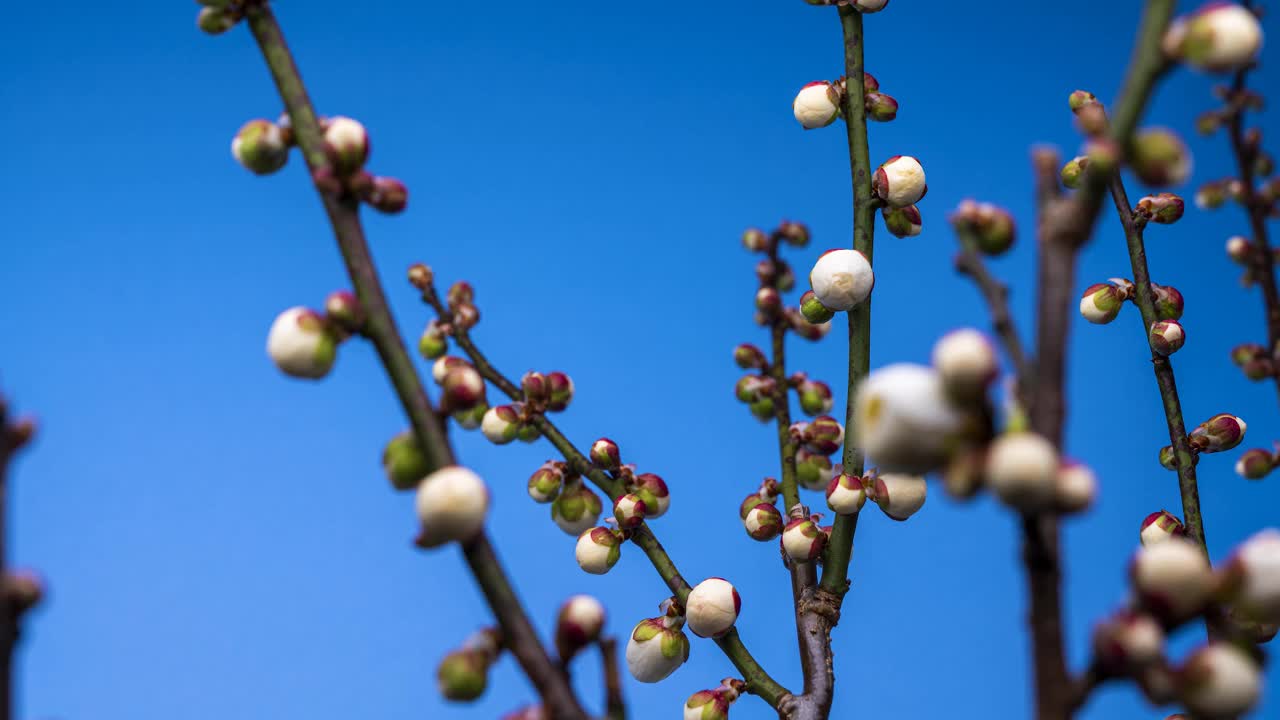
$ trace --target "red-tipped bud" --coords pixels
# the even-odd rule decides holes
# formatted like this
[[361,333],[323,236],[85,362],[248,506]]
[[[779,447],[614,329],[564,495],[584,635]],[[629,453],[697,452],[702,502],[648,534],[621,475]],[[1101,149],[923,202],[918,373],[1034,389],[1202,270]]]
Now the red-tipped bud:
[[867,496],[860,477],[852,476],[841,473],[832,479],[828,484],[825,495],[828,507],[839,515],[852,515],[858,513],[865,503]]
[[823,490],[834,476],[840,472],[840,466],[832,463],[831,459],[826,455],[817,453],[806,447],[801,447],[796,453],[796,472],[797,482],[804,488],[814,490]]
[[599,639],[606,617],[605,609],[597,599],[588,595],[576,595],[569,598],[561,607],[558,613],[555,634],[555,642],[558,654],[562,663],[566,662],[582,650]]
[[1171,539],[1184,537],[1186,533],[1185,528],[1180,520],[1166,510],[1161,510],[1150,514],[1143,520],[1140,526],[1140,542],[1142,546],[1152,546]]
[[923,507],[927,493],[927,486],[924,478],[916,475],[889,473],[878,473],[874,471],[863,479],[863,485],[871,500],[877,504],[887,517],[900,521],[905,521]]
[[755,299],[755,305],[757,309],[766,316],[770,316],[775,314],[782,308],[782,300],[781,295],[778,290],[772,287],[762,287],[757,292]]
[[810,241],[810,232],[807,226],[803,223],[792,221],[782,221],[775,232],[777,236],[787,244],[798,248],[807,246]]
[[816,418],[807,425],[801,437],[802,443],[812,452],[823,455],[829,455],[839,450],[844,438],[844,430],[842,425],[832,417],[823,415]]
[[1206,453],[1231,450],[1240,444],[1244,437],[1247,427],[1243,419],[1233,415],[1223,413],[1214,416],[1199,425],[1189,434],[1188,439],[1191,447]]
[[507,444],[513,441],[518,437],[522,423],[518,409],[513,405],[502,405],[489,408],[483,416],[481,424],[481,431],[486,438],[496,444]]
[[1274,470],[1277,464],[1277,459],[1275,454],[1264,449],[1250,449],[1240,456],[1235,465],[1235,472],[1245,479],[1254,480],[1260,480]]
[[768,363],[763,351],[755,345],[745,343],[737,346],[734,351],[734,360],[738,367],[745,369],[763,369],[767,367]]
[[442,384],[444,409],[449,412],[457,410],[468,410],[485,401],[486,393],[486,387],[483,379],[479,372],[469,365],[453,367],[445,374]]
[[805,130],[820,128],[830,125],[839,117],[842,94],[840,88],[825,81],[815,81],[803,86],[793,101],[793,115]]
[[872,181],[873,193],[889,207],[900,208],[915,204],[925,196],[927,189],[925,173],[921,164],[916,158],[909,156],[894,156],[885,161],[874,173]]
[[951,216],[951,221],[958,231],[970,233],[979,251],[990,256],[998,256],[1008,251],[1012,246],[1016,238],[1016,226],[1012,215],[1007,210],[991,204],[966,200],[961,202],[957,209]]
[[396,214],[401,212],[407,207],[408,187],[401,181],[395,178],[387,177],[374,177],[371,185],[368,190],[363,196],[367,203],[376,210],[388,214]]
[[1184,309],[1184,299],[1181,293],[1175,288],[1151,283],[1151,287],[1154,297],[1157,316],[1162,320],[1178,320],[1182,317]]
[[1160,355],[1167,356],[1177,352],[1185,344],[1185,332],[1181,324],[1175,320],[1160,320],[1152,324],[1149,330],[1149,340],[1151,348]]
[[900,105],[893,96],[874,91],[864,94],[864,105],[868,119],[877,122],[889,122],[895,119]]
[[331,292],[327,297],[325,303],[325,315],[331,326],[338,328],[349,334],[359,333],[364,323],[364,311],[353,292],[343,290]]
[[602,575],[606,573],[616,564],[620,557],[622,539],[617,531],[605,527],[594,527],[580,533],[575,548],[575,558],[581,569],[590,574]]
[[1078,188],[1082,181],[1087,170],[1090,161],[1089,156],[1077,156],[1064,164],[1060,171],[1060,180],[1065,187],[1072,189]]
[[922,230],[922,217],[918,209],[914,204],[899,208],[882,207],[882,216],[887,230],[896,237],[901,238],[918,236]]
[[1190,152],[1179,136],[1173,131],[1166,128],[1150,128],[1139,130],[1133,138],[1130,164],[1134,173],[1143,183],[1155,187],[1160,187],[1183,184],[1189,178],[1192,166]]
[[752,252],[766,252],[771,246],[772,242],[768,234],[757,228],[750,228],[743,233],[742,238],[742,243],[746,249]]
[[324,129],[324,138],[331,156],[334,170],[338,175],[343,177],[354,174],[362,168],[368,158],[370,146],[369,138],[366,130],[362,124],[353,119],[341,116],[327,119]]
[[782,533],[781,546],[786,556],[795,562],[812,562],[820,558],[827,539],[827,535],[812,518],[801,517],[790,520],[785,527]]
[[833,406],[833,395],[831,389],[825,382],[806,379],[797,386],[796,390],[802,411],[808,415],[814,416],[830,412]]
[[556,525],[566,533],[574,536],[578,536],[596,524],[603,508],[599,497],[578,479],[573,481],[567,481],[562,489],[560,494],[551,505],[551,516]]
[[559,371],[552,371],[546,375],[548,389],[547,410],[553,412],[560,412],[565,410],[573,398],[575,387],[573,381],[566,373]]
[[232,142],[231,149],[234,158],[245,168],[258,175],[264,175],[276,172],[287,163],[290,146],[287,135],[280,126],[265,119],[254,119],[242,126]]
[[563,462],[553,461],[548,461],[530,476],[527,487],[530,497],[536,502],[545,504],[554,501],[558,495],[564,482],[566,474],[566,467]]
[[618,445],[613,441],[607,438],[600,438],[591,445],[589,456],[592,463],[599,468],[610,471],[618,470],[620,466],[620,453]]
[[1150,666],[1160,663],[1164,656],[1165,634],[1159,623],[1149,615],[1124,609],[1096,626],[1093,635],[1093,651],[1095,659],[1109,675],[1131,676]]
[[1082,295],[1080,303],[1080,312],[1085,319],[1094,324],[1106,324],[1112,322],[1118,315],[1127,297],[1123,290],[1110,283],[1100,283],[1089,286]]
[[637,494],[629,493],[620,496],[615,502],[613,511],[619,527],[625,529],[629,529],[637,527],[644,522],[647,510],[646,504]]
[[655,519],[665,514],[670,507],[670,496],[668,486],[661,477],[653,473],[643,473],[635,476],[630,485],[630,490],[642,500],[645,506],[646,518]]
[[1152,196],[1147,196],[1140,199],[1136,207],[1137,214],[1150,222],[1158,224],[1172,224],[1178,221],[1184,215],[1185,205],[1183,199],[1177,195],[1170,193],[1162,193]]
[[743,518],[743,525],[748,535],[757,541],[768,541],[776,537],[781,533],[783,526],[783,519],[779,510],[772,504],[760,501],[757,496],[752,496],[757,502],[748,510]]

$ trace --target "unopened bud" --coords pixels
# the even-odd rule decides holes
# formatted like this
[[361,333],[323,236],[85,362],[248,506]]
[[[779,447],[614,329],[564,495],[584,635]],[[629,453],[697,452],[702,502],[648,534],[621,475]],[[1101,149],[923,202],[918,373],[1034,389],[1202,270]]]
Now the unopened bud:
[[1203,210],[1213,210],[1222,206],[1228,198],[1225,184],[1219,181],[1213,181],[1204,184],[1200,188],[1196,190],[1193,200],[1197,207]]
[[833,311],[847,311],[865,301],[874,288],[874,274],[870,264],[862,253],[851,249],[828,250],[818,259],[809,275],[811,287],[821,305]]
[[437,680],[438,688],[442,696],[449,700],[459,702],[471,702],[482,696],[487,686],[487,673],[490,666],[489,658],[482,652],[466,648],[449,653],[441,662],[437,669]]
[[828,484],[825,495],[828,507],[839,515],[852,515],[858,513],[865,503],[867,496],[860,477],[847,475],[842,473],[832,479]]
[[1264,449],[1256,448],[1247,451],[1239,457],[1235,465],[1235,472],[1245,479],[1254,480],[1260,480],[1276,468],[1277,459],[1274,454]]
[[825,382],[805,379],[796,389],[801,409],[807,415],[814,416],[829,413],[833,406],[833,395],[831,389]]
[[231,149],[234,158],[243,166],[255,174],[264,175],[276,172],[284,166],[288,160],[289,148],[285,135],[279,126],[267,120],[257,119],[248,122],[240,128],[232,142]]
[[227,7],[217,7],[205,6],[199,12],[197,18],[197,26],[203,31],[211,35],[221,34],[231,29],[242,17],[240,10]]
[[512,405],[502,405],[489,408],[484,415],[481,424],[481,432],[487,439],[496,444],[507,444],[515,440],[519,433],[522,422],[516,407]]
[[880,165],[873,176],[872,183],[873,192],[889,207],[900,208],[915,204],[925,196],[927,189],[925,173],[921,164],[916,158],[909,156],[893,156]]
[[634,627],[628,642],[625,655],[629,671],[636,680],[647,683],[655,683],[667,677],[689,658],[689,640],[682,630],[685,619],[672,602],[664,603],[668,612],[665,616],[643,620]]
[[743,525],[748,535],[757,541],[767,541],[777,537],[783,530],[783,519],[780,512],[773,504],[761,501],[756,496],[757,503],[748,510],[743,518]]
[[637,494],[629,493],[620,496],[615,502],[613,512],[619,528],[630,529],[637,527],[644,522],[646,516],[647,508],[643,500]]
[[922,476],[891,473],[878,473],[873,471],[864,480],[864,487],[870,497],[889,518],[900,521],[905,521],[923,507],[927,493],[927,484]]
[[[1193,652],[1178,671],[1175,686],[1178,699],[1196,718],[1204,720],[1231,720],[1243,716],[1257,704],[1261,693],[1262,678],[1259,663],[1242,649],[1225,641],[1212,641]],[[1230,4],[1230,8],[1240,8],[1241,12],[1249,12],[1238,6]]]
[[1079,513],[1089,508],[1094,502],[1097,495],[1098,481],[1093,471],[1085,465],[1073,462],[1066,462],[1058,469],[1054,494],[1054,509],[1064,513]]
[[456,410],[450,414],[454,420],[462,429],[469,430],[477,429],[481,427],[483,419],[489,408],[489,407],[484,401],[469,409],[465,410]]
[[597,599],[588,595],[576,595],[569,598],[561,607],[557,616],[555,635],[555,642],[560,661],[566,662],[580,651],[599,639],[606,619],[605,609]]
[[670,505],[670,493],[667,485],[661,477],[653,473],[642,473],[636,475],[630,486],[631,491],[642,500],[645,506],[645,514],[647,518],[655,519],[660,517],[666,513]]
[[620,558],[622,540],[618,533],[607,527],[593,527],[581,533],[575,547],[575,558],[581,569],[590,574],[602,575],[608,572]]
[[859,12],[865,14],[869,14],[878,12],[884,9],[890,0],[848,0],[847,4]]
[[1247,428],[1245,421],[1239,417],[1224,413],[1216,415],[1196,427],[1188,436],[1188,440],[1191,447],[1202,452],[1220,452],[1230,450],[1238,446],[1243,439]]
[[982,332],[969,327],[949,332],[937,341],[932,352],[932,363],[949,394],[958,399],[970,400],[980,397],[999,374],[999,363],[994,346]]
[[595,466],[608,471],[617,471],[620,466],[620,451],[618,445],[613,441],[607,438],[600,438],[591,445],[589,452],[590,460]]
[[1156,314],[1162,320],[1177,320],[1181,318],[1184,310],[1184,299],[1181,293],[1175,288],[1151,283],[1151,287],[1154,297]]
[[1069,96],[1068,100],[1069,106],[1073,113],[1077,113],[1087,106],[1098,103],[1096,97],[1093,93],[1083,90],[1075,90]]
[[786,556],[795,562],[811,562],[820,558],[828,537],[812,518],[800,517],[789,521],[782,532],[781,545]]
[[1145,546],[1151,546],[1175,538],[1185,537],[1186,533],[1185,528],[1180,520],[1166,510],[1161,510],[1150,514],[1143,520],[1140,526],[1140,545]]
[[781,295],[778,290],[773,287],[762,287],[757,292],[755,299],[755,305],[757,309],[766,316],[773,316],[782,308],[782,300]]
[[566,373],[559,371],[553,371],[545,375],[548,389],[547,410],[553,412],[560,412],[566,410],[573,397],[575,389],[573,381]]
[[1177,222],[1184,214],[1185,204],[1182,198],[1172,193],[1162,193],[1152,196],[1146,196],[1139,200],[1136,209],[1139,215],[1156,224],[1171,224]]
[[336,336],[322,316],[314,311],[303,307],[293,307],[281,313],[271,325],[267,342],[267,352],[278,368],[287,375],[298,378],[318,379],[327,375],[335,362],[338,343]]
[[1106,111],[1101,103],[1095,102],[1082,107],[1075,113],[1077,126],[1085,136],[1099,136],[1106,132],[1109,125]]
[[443,396],[442,405],[443,409],[449,412],[456,410],[467,410],[485,402],[486,390],[484,379],[477,370],[469,365],[453,367],[446,373],[442,382]]
[[551,505],[551,516],[556,525],[567,534],[577,536],[596,525],[603,508],[600,498],[579,480],[566,482],[560,494]]
[[767,360],[762,350],[753,344],[744,344],[737,345],[734,351],[734,360],[738,367],[745,369],[764,369],[768,364]]
[[953,404],[937,371],[929,367],[903,363],[891,365],[872,371],[857,388],[854,409],[857,445],[884,469],[892,472],[925,473],[944,467],[966,427],[964,415]]
[[417,542],[422,547],[435,547],[449,542],[469,540],[482,530],[489,505],[489,492],[483,481],[471,470],[458,466],[446,466],[431,473],[419,484],[415,504],[416,511],[422,526]]
[[689,629],[695,634],[701,637],[721,637],[732,628],[740,612],[741,602],[740,596],[732,584],[721,578],[710,578],[693,587],[686,601],[686,619]]
[[1081,155],[1074,158],[1066,163],[1062,168],[1060,172],[1060,178],[1063,185],[1067,188],[1074,189],[1079,187],[1089,163],[1089,157]]
[[841,101],[841,91],[826,80],[807,83],[799,92],[793,102],[793,115],[805,130],[824,127],[831,124],[838,118]]
[[1158,456],[1158,461],[1162,467],[1168,470],[1175,471],[1179,469],[1179,462],[1175,448],[1171,444],[1160,448]]
[[742,238],[742,243],[747,250],[754,252],[764,252],[768,250],[771,244],[771,240],[768,234],[757,228],[750,228],[743,233]]
[[913,237],[919,235],[922,230],[922,218],[918,209],[914,204],[899,208],[882,207],[882,215],[886,228],[890,233],[899,238]]
[[334,170],[338,175],[343,177],[354,174],[362,168],[368,158],[370,145],[367,132],[362,124],[348,117],[338,116],[328,119],[324,132],[324,139],[331,154]]
[[545,504],[554,501],[558,495],[564,482],[566,469],[563,463],[555,461],[548,461],[530,476],[527,486],[528,492],[531,498],[536,502]]
[[1253,251],[1253,247],[1249,240],[1241,236],[1233,236],[1226,241],[1226,251],[1228,256],[1234,261],[1243,265],[1248,264],[1251,255]]
[[0,590],[4,593],[8,600],[14,613],[19,615],[32,609],[41,602],[45,594],[44,582],[37,574],[28,570],[14,570],[7,573],[3,579],[3,586]]
[[1121,289],[1110,283],[1100,283],[1089,286],[1082,295],[1080,303],[1080,312],[1085,319],[1094,324],[1106,324],[1112,322],[1118,315],[1127,297]]
[[535,405],[544,405],[549,397],[549,388],[546,376],[540,372],[528,371],[522,376],[520,384],[526,402]]
[[892,96],[878,92],[872,91],[864,94],[864,105],[868,119],[877,122],[889,122],[895,119],[900,105]]
[[1151,348],[1160,355],[1167,356],[1177,352],[1185,344],[1185,332],[1181,324],[1175,320],[1161,320],[1152,324],[1149,330],[1149,340]]
[[410,284],[416,288],[423,291],[428,289],[432,286],[434,279],[433,273],[430,267],[422,263],[415,263],[409,267],[407,275]]
[[1059,456],[1053,445],[1043,437],[1034,433],[1025,432],[1021,433],[1006,433],[995,440],[988,450],[986,472],[988,485],[1005,504],[1023,513],[1034,513],[1049,509],[1054,504],[1059,470]]
[[369,189],[363,196],[370,206],[379,211],[388,214],[395,214],[401,212],[406,208],[408,192],[407,187],[403,182],[395,178],[385,177],[375,177]]
[[1238,547],[1224,570],[1226,594],[1234,610],[1244,617],[1271,624],[1280,623],[1280,532],[1274,528],[1268,528],[1253,535]]
[[789,245],[799,248],[807,246],[810,241],[810,232],[808,228],[805,224],[794,221],[782,221],[776,231],[777,236]]
[[385,472],[393,487],[398,490],[411,490],[416,488],[421,480],[430,473],[430,462],[412,432],[404,431],[391,439],[383,450],[382,463]]
[[1232,3],[1209,3],[1188,17],[1178,19],[1172,23],[1164,40],[1165,51],[1173,58],[1181,60],[1196,68],[1212,72],[1227,72],[1246,68],[1254,62],[1262,42],[1262,30],[1257,17],[1249,8]]
[[1136,554],[1130,568],[1131,583],[1143,607],[1167,623],[1175,623],[1187,620],[1201,612],[1209,600],[1215,585],[1214,576],[1202,551],[1195,543],[1183,538],[1170,538],[1164,542],[1143,546]]
[[1165,634],[1159,623],[1151,616],[1130,610],[1122,610],[1098,625],[1093,633],[1093,652],[1095,660],[1109,673],[1122,676],[1135,674],[1145,668],[1162,661],[1164,656]]
[[803,447],[796,451],[796,474],[797,482],[803,487],[813,490],[821,490],[825,489],[830,480],[839,472],[839,465],[834,465],[828,456],[817,453],[810,449]]
[[1179,136],[1173,131],[1166,128],[1150,128],[1137,131],[1133,139],[1130,163],[1133,171],[1140,181],[1154,187],[1160,187],[1183,184],[1189,178],[1192,166],[1190,152]]

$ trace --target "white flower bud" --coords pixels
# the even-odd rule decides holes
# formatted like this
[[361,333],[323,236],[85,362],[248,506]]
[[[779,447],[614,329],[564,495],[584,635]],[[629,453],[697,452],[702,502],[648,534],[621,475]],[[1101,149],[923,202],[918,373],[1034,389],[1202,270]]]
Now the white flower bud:
[[990,447],[987,457],[986,473],[989,486],[1005,504],[1024,513],[1037,512],[1049,509],[1054,503],[1059,467],[1058,453],[1052,444],[1039,435],[1029,432],[1005,434],[995,440]]
[[1164,42],[1166,51],[1194,67],[1213,72],[1235,71],[1248,66],[1255,60],[1262,43],[1262,29],[1256,16],[1248,9],[1234,3],[1215,3],[1206,6],[1187,18],[1177,20],[1171,25]]
[[428,475],[420,484],[417,492],[415,508],[423,528],[417,542],[424,547],[435,547],[448,542],[469,540],[482,530],[489,503],[489,493],[483,481],[471,470],[458,466],[445,466]]
[[936,371],[929,367],[905,363],[890,365],[871,372],[858,388],[855,406],[857,445],[882,468],[892,472],[924,473],[943,467],[964,427],[964,417],[952,404]]
[[827,539],[827,535],[812,518],[800,517],[791,519],[782,532],[781,545],[783,551],[787,557],[796,562],[811,562],[820,558]]
[[1239,547],[1231,562],[1231,572],[1238,575],[1240,582],[1233,595],[1235,608],[1249,618],[1258,621],[1273,624],[1280,623],[1280,531],[1270,527],[1252,536]]
[[684,623],[684,616],[669,616],[642,620],[634,629],[628,641],[625,655],[629,671],[636,680],[647,683],[656,683],[667,677],[688,659],[689,641],[681,629]]
[[1078,463],[1066,463],[1058,469],[1055,490],[1055,507],[1060,511],[1066,513],[1078,513],[1090,507],[1096,498],[1098,485],[1096,476],[1090,468]]
[[873,177],[873,192],[890,207],[899,208],[915,204],[924,196],[927,190],[926,177],[922,166],[916,158],[909,156],[894,156],[885,161],[876,171]]
[[826,499],[828,507],[839,515],[852,515],[858,513],[865,503],[867,496],[859,477],[841,474],[831,479],[826,490]]
[[1183,538],[1170,538],[1169,540],[1141,548],[1133,560],[1130,571],[1131,581],[1144,607],[1168,622],[1189,619],[1203,609],[1214,587],[1214,578],[1208,562],[1197,545]]
[[871,265],[859,251],[848,249],[836,249],[828,251],[818,258],[809,276],[811,287],[820,303],[831,311],[847,311],[865,301],[874,288],[874,275]]
[[575,549],[575,558],[581,569],[590,574],[601,575],[607,573],[617,562],[620,557],[621,547],[621,540],[611,529],[604,527],[594,527],[582,533],[578,538]]
[[793,112],[796,119],[806,130],[824,127],[833,123],[839,115],[839,91],[828,82],[819,81],[806,84],[799,92],[793,102]]
[[906,474],[886,473],[877,475],[872,486],[872,499],[889,518],[900,521],[905,521],[923,507],[927,493],[927,484],[924,477]]
[[267,352],[278,368],[288,376],[318,380],[328,374],[336,360],[337,341],[324,320],[317,312],[303,307],[293,307],[281,313],[271,325],[267,343]]
[[513,408],[509,405],[490,407],[484,414],[481,421],[481,432],[487,439],[496,444],[506,444],[512,442],[518,435],[521,425]]
[[884,9],[890,0],[849,0],[848,4],[861,13],[866,14],[876,13]]
[[599,638],[605,622],[606,612],[601,603],[595,597],[580,594],[571,597],[562,605],[558,614],[555,635],[556,648],[561,661],[566,661],[582,649]]
[[348,175],[361,169],[367,159],[369,152],[369,140],[367,132],[363,125],[357,121],[348,117],[339,116],[328,119],[323,137],[333,151],[335,170],[339,175]]
[[766,541],[778,536],[783,526],[781,514],[774,505],[761,501],[747,511],[743,519],[744,526],[748,534],[755,540]]
[[1098,625],[1093,634],[1093,650],[1095,658],[1108,672],[1118,674],[1132,674],[1159,662],[1164,658],[1165,634],[1159,623],[1149,615],[1131,611],[1122,611]]
[[643,523],[647,513],[646,503],[636,494],[630,493],[618,497],[615,502],[614,509],[614,516],[620,528],[634,528]]
[[1234,720],[1247,712],[1258,702],[1262,681],[1259,665],[1242,650],[1226,642],[1211,642],[1193,653],[1179,670],[1176,691],[1178,698],[1195,717],[1201,720]]
[[738,616],[741,604],[740,597],[733,585],[721,578],[708,578],[693,588],[686,601],[686,616],[689,629],[700,637],[720,637],[732,628]]
[[961,398],[973,398],[981,395],[999,373],[999,363],[994,346],[983,332],[970,328],[964,328],[947,333],[935,344],[932,354],[932,363],[947,389],[954,395]]
[[1145,546],[1151,546],[1165,541],[1175,537],[1181,537],[1185,535],[1185,529],[1180,520],[1165,510],[1150,513],[1143,521],[1140,527],[1140,545]]

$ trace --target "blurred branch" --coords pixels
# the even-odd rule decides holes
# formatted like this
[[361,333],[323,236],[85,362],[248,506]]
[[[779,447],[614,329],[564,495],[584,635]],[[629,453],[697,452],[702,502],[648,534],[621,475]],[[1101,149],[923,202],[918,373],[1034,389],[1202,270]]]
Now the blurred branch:
[[[1089,239],[1100,209],[1106,182],[1094,177],[1074,195],[1057,197],[1043,192],[1039,222],[1038,303],[1035,380],[1030,411],[1033,429],[1061,449],[1065,411],[1065,367],[1078,249]],[[1035,669],[1036,705],[1038,720],[1060,720],[1071,716],[1071,699],[1062,635],[1060,536],[1057,516],[1050,514],[1023,516],[1023,558],[1029,586],[1030,621]],[[1127,148],[1155,84],[1167,67],[1160,43],[1174,11],[1174,0],[1147,0],[1135,48],[1110,127],[1110,138],[1120,147]]]
[[1031,363],[1026,354],[1019,334],[1014,323],[1008,302],[1008,286],[991,274],[977,249],[971,231],[959,227],[957,233],[961,246],[961,251],[954,263],[959,272],[970,277],[978,287],[988,306],[994,328],[1012,364],[1016,376],[1018,401],[1025,408],[1029,398],[1029,388],[1032,381]]
[[[432,285],[422,291],[422,299],[433,308],[441,322],[450,323],[453,329],[452,339],[482,376],[514,401],[524,401],[523,392],[514,382],[497,370],[471,339],[468,330],[460,324],[453,323],[451,314]],[[747,689],[775,708],[789,692],[768,674],[747,649],[734,627],[726,635],[713,639],[742,675],[747,684]],[[544,413],[534,413],[532,422],[560,453],[574,470],[586,477],[614,501],[625,492],[616,479],[590,462]],[[692,588],[679,572],[675,564],[645,521],[631,531],[630,540],[642,549],[667,586],[681,603],[685,602]]]
[[[1185,524],[1189,537],[1199,544],[1207,559],[1208,555],[1200,506],[1196,469],[1197,460],[1189,445],[1173,368],[1169,358],[1151,350],[1151,359],[1163,405],[1171,443],[1174,449],[1178,465],[1177,471]],[[1155,302],[1146,255],[1143,228],[1137,223],[1121,177],[1115,175],[1110,184],[1112,198],[1125,233],[1135,286],[1135,301],[1141,312],[1144,339],[1149,337],[1149,329],[1160,319],[1155,307]]]
[[606,711],[606,720],[627,720],[627,709],[623,693],[622,682],[617,659],[617,643],[614,637],[604,637],[599,640],[598,646],[601,654],[602,667],[605,689]]
[[[455,463],[440,416],[434,410],[397,330],[374,266],[359,217],[359,200],[348,193],[336,197],[321,191],[320,197],[329,219],[358,299],[367,317],[364,334],[373,344],[410,421],[415,436],[434,469]],[[513,653],[555,719],[574,720],[587,718],[566,679],[557,669],[541,643],[485,533],[461,547],[466,560],[503,632],[505,644]],[[322,132],[298,70],[278,24],[266,0],[254,0],[245,4],[245,19],[265,59],[289,115],[295,138],[313,175],[329,168]]]

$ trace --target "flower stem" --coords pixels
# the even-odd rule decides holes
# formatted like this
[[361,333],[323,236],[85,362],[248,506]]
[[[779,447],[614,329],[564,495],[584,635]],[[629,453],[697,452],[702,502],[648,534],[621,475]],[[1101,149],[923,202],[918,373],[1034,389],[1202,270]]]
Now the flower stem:
[[[433,408],[397,330],[374,266],[359,217],[359,201],[348,194],[336,198],[322,192],[321,200],[328,215],[358,299],[367,318],[364,334],[373,344],[410,421],[414,433],[433,469],[455,463],[440,417]],[[462,545],[463,554],[502,630],[506,646],[512,651],[554,719],[585,720],[586,716],[567,681],[554,664],[535,631],[487,537],[485,533]],[[245,5],[245,18],[261,50],[289,114],[295,137],[311,172],[329,167],[320,126],[296,65],[279,26],[266,0],[255,0]]]

